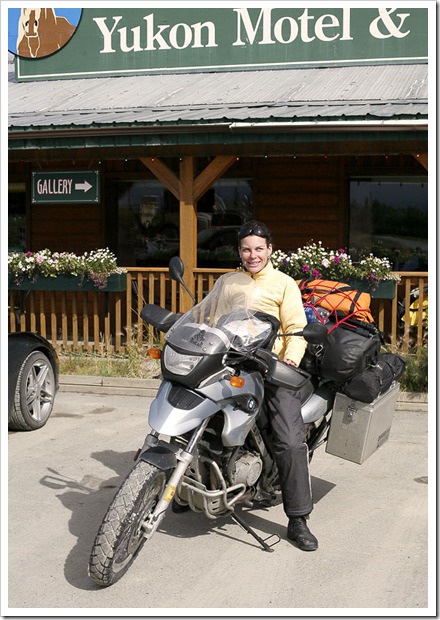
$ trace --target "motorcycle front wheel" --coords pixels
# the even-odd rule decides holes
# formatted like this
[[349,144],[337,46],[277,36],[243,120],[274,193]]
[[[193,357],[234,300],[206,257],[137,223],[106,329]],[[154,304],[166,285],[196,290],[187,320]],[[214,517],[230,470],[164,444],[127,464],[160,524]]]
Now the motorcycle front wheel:
[[125,574],[139,553],[145,541],[142,530],[142,524],[153,510],[163,493],[166,483],[166,473],[143,461],[139,461],[122,484],[109,507],[95,539],[89,562],[89,575],[99,586],[108,586],[113,584]]

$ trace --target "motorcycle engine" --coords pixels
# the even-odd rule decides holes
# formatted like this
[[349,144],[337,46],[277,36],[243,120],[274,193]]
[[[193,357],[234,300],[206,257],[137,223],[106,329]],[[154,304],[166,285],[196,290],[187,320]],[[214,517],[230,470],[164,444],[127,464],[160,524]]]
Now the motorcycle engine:
[[263,465],[261,458],[256,454],[248,452],[241,455],[235,462],[235,470],[232,474],[231,479],[232,484],[244,484],[247,486],[253,486],[257,481],[261,473]]

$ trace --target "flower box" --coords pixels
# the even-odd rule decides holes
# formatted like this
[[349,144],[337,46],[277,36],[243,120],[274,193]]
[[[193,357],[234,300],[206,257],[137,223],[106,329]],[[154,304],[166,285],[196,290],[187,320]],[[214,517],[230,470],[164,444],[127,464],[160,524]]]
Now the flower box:
[[393,299],[396,293],[396,280],[382,280],[375,286],[375,290],[372,290],[372,285],[366,280],[349,278],[344,280],[355,289],[362,292],[366,292],[370,294],[372,298]]
[[392,271],[389,259],[377,257],[371,253],[360,255],[357,261],[353,261],[349,254],[342,248],[335,250],[326,250],[320,241],[316,243],[312,241],[307,245],[294,251],[285,252],[278,250],[272,254],[272,262],[275,268],[289,275],[296,280],[303,278],[314,279],[321,279],[347,283],[354,288],[362,292],[368,292],[372,298],[387,299],[394,299],[396,292],[396,282],[400,281],[400,276]]
[[127,273],[120,274],[110,274],[107,278],[107,282],[105,288],[98,288],[92,280],[82,278],[82,276],[75,276],[66,274],[53,277],[47,277],[41,276],[37,277],[35,281],[28,280],[24,280],[19,284],[16,283],[13,276],[9,274],[8,279],[8,290],[29,290],[50,291],[89,291],[116,292],[126,290],[127,286]]

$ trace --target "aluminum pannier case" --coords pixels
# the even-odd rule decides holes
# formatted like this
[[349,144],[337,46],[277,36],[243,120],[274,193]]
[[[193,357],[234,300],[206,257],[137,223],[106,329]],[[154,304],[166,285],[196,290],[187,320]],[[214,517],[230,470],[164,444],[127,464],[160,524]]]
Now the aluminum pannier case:
[[389,437],[399,391],[400,383],[394,383],[388,390],[371,403],[367,404],[353,399],[341,393],[336,393],[326,448],[326,452],[350,461],[361,464],[379,448]]

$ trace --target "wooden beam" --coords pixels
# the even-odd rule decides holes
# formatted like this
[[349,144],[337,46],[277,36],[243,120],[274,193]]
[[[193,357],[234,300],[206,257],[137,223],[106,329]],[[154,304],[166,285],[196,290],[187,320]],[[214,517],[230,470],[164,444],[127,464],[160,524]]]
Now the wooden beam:
[[156,157],[149,158],[140,158],[140,160],[165,186],[178,200],[181,200],[179,179],[177,176],[163,161]]
[[194,187],[193,200],[196,202],[223,174],[237,160],[237,156],[223,155],[217,155],[197,177],[194,182]]
[[[180,256],[185,266],[185,272],[187,275],[186,282],[193,295],[195,294],[195,281],[194,274],[197,262],[197,213],[196,202],[193,198],[194,192],[194,158],[191,156],[186,156],[181,159],[180,166],[180,184],[179,193],[181,197],[180,202]],[[186,311],[192,307],[193,303],[190,297],[181,287],[180,294],[180,311]]]
[[418,153],[414,154],[413,152],[413,157],[424,167],[427,172],[428,170],[428,154],[429,153],[426,152],[422,153]]

